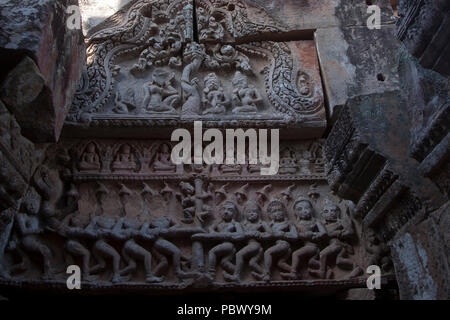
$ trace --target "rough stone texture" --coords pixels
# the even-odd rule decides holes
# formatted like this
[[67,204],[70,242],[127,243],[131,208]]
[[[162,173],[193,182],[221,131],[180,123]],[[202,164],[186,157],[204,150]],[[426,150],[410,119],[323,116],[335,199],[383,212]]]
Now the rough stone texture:
[[[336,27],[348,27],[365,26],[368,18],[367,5],[364,1],[342,1],[338,0],[326,1],[303,1],[289,0],[280,5],[277,1],[269,0],[236,0],[232,1],[224,0],[197,0],[197,15],[201,30],[202,24],[201,17],[204,15],[208,16],[212,15],[223,21],[229,21],[230,25],[227,29],[225,39],[232,42],[244,42],[250,39],[265,40],[280,40],[312,36],[312,30]],[[388,0],[382,0],[373,2],[382,8],[381,24],[392,23],[392,8]],[[337,14],[338,8],[343,6],[347,8],[346,20],[342,20]]]
[[399,14],[401,18],[398,22],[398,37],[405,45],[408,49],[420,62],[422,66],[448,76],[450,75],[450,65],[449,61],[450,47],[448,40],[450,36],[450,3],[445,0],[440,0],[434,1],[430,0],[416,1],[405,1],[400,1],[399,8]]
[[20,127],[14,116],[7,110],[4,104],[0,100],[0,274],[4,277],[7,273],[4,263],[3,257],[6,249],[11,242],[11,233],[16,214],[20,207],[35,170],[40,161],[40,153],[31,142],[22,136]]
[[83,28],[83,32],[85,36],[89,34],[91,30],[108,18],[116,13],[133,0],[110,0],[106,1],[102,0],[79,0],[80,9],[82,17]]
[[329,110],[329,114],[332,121],[335,122],[340,110],[346,103],[350,95],[349,88],[356,77],[356,66],[351,63],[347,54],[348,44],[345,40],[341,28],[328,28],[326,29],[318,29],[315,33],[315,38],[319,60],[321,65],[324,87],[328,102]]
[[[448,299],[448,248],[444,234],[438,231],[445,225],[445,219],[430,218],[430,214],[445,217],[441,212],[448,212],[448,177],[449,172],[448,121],[448,78],[433,71],[422,69],[426,58],[420,54],[430,39],[440,39],[444,33],[446,8],[442,2],[422,1],[400,2],[399,37],[419,60],[422,65],[401,46],[395,43],[391,31],[383,36],[389,44],[375,54],[375,60],[386,61],[380,65],[387,68],[380,75],[390,74],[396,80],[390,84],[393,92],[386,88],[377,93],[350,98],[340,114],[327,140],[325,150],[328,162],[328,178],[331,188],[344,198],[353,200],[356,204],[355,215],[362,220],[363,227],[377,232],[391,248],[393,260],[400,289],[400,297],[406,299]],[[357,71],[364,70],[364,55],[355,53],[360,47],[352,41],[351,35],[356,33],[344,28],[343,33],[349,45],[347,51],[351,62],[362,58]],[[360,81],[352,82],[351,96],[377,87]],[[432,24],[429,14],[434,15],[436,19]],[[440,70],[445,75],[445,66],[441,65]],[[378,51],[369,46],[367,52]],[[389,81],[389,76],[379,78]],[[328,95],[328,85],[324,85]]]
[[[398,44],[394,37],[395,26],[390,25],[382,25],[381,29],[370,30],[366,28],[343,28],[320,29],[316,31],[315,35],[322,72],[330,110],[330,118],[335,121],[339,113],[339,109],[347,102],[349,98],[364,94],[381,93],[399,88],[398,73],[396,69],[396,61],[389,52],[393,53],[398,48]],[[340,15],[344,20],[348,13],[344,6]]]
[[[2,74],[2,78],[8,77],[7,72],[13,69],[23,57],[27,56],[33,60],[45,82],[45,88],[38,100],[34,101],[32,108],[27,100],[21,107],[18,100],[10,108],[15,110],[22,109],[18,114],[18,119],[25,134],[34,141],[45,142],[53,142],[58,139],[66,116],[79,80],[84,63],[85,54],[81,31],[66,29],[66,20],[68,16],[65,9],[70,5],[78,5],[76,0],[57,1],[53,0],[31,0],[27,1],[2,1],[0,19],[0,51],[2,60],[8,63]],[[31,114],[26,122],[22,123],[23,117],[30,110]],[[19,70],[13,71],[11,76],[15,76]],[[10,95],[14,96],[17,92],[13,90]],[[1,94],[9,96],[9,91]],[[8,103],[7,98],[4,103]]]
[[[400,299],[421,299],[419,300],[449,299],[449,279],[448,250],[442,250],[443,247],[448,248],[448,242],[443,236],[447,237],[448,231],[441,233],[438,226],[433,218],[430,218],[414,226],[409,227],[407,232],[401,233],[392,241],[393,253],[393,257],[395,265],[397,278],[400,286]],[[448,215],[448,205],[442,210],[441,214]]]
[[448,162],[450,158],[448,145],[449,137],[448,135],[450,119],[450,78],[442,75],[432,70],[424,69],[412,55],[403,48],[400,52],[400,67],[399,71],[401,76],[404,80],[402,86],[405,100],[411,109],[412,117],[412,124],[410,128],[411,134],[409,153],[417,160],[422,163],[421,166],[422,173],[433,180],[440,189],[442,194],[450,195]]

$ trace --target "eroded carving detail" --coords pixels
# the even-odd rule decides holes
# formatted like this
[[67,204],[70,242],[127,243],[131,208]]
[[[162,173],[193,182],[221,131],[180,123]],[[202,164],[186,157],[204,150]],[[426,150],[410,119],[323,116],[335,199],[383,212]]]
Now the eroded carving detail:
[[[200,286],[235,286],[288,281],[330,279],[338,281],[358,276],[359,255],[362,249],[357,242],[358,237],[351,225],[348,205],[344,203],[338,205],[324,200],[329,197],[333,198],[322,176],[315,179],[316,183],[311,185],[311,176],[280,175],[261,182],[257,173],[253,178],[231,175],[208,169],[187,167],[180,171],[169,162],[170,143],[164,142],[121,142],[94,140],[81,143],[71,142],[65,152],[73,158],[65,161],[67,168],[58,167],[54,169],[49,161],[38,173],[39,179],[45,178],[52,185],[64,184],[64,192],[42,192],[42,198],[30,194],[16,217],[16,225],[9,240],[2,276],[12,280],[34,278],[37,271],[45,280],[65,281],[59,271],[70,264],[76,263],[82,267],[83,282],[103,283],[183,287],[190,283]],[[311,150],[311,143],[307,142],[292,148],[293,154]],[[111,170],[106,174],[103,167],[107,156]],[[63,180],[57,179],[61,170],[67,171]],[[143,159],[150,159],[142,171]]]

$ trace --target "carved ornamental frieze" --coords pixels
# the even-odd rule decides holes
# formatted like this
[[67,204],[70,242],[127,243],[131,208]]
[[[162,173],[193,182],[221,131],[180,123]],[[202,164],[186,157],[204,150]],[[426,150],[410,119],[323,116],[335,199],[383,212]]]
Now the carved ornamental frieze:
[[174,1],[136,1],[123,18],[122,24],[107,27],[92,34],[88,40],[88,51],[87,66],[68,119],[69,125],[87,125],[92,127],[167,126],[189,125],[194,120],[204,121],[206,126],[226,127],[239,126],[291,127],[314,131],[314,137],[319,137],[326,126],[323,93],[316,50],[312,40],[284,42],[272,41],[237,41],[235,37],[247,28],[267,28],[267,25],[253,23],[246,20],[246,7],[239,1],[217,6],[213,3],[199,1],[195,12],[191,1],[180,0]]
[[[219,288],[285,286],[311,287],[318,286],[355,287],[364,286],[365,250],[360,238],[360,227],[353,219],[352,206],[331,193],[324,177],[323,141],[310,141],[282,144],[279,175],[263,176],[257,174],[260,165],[176,166],[170,162],[171,143],[166,141],[138,140],[94,140],[68,140],[47,150],[47,160],[36,172],[34,181],[46,181],[41,190],[33,186],[28,191],[15,217],[15,222],[2,259],[2,283],[29,285],[65,285],[67,267],[75,264],[81,267],[84,288],[136,287],[166,290],[215,287]],[[369,242],[370,252],[379,255],[376,243]]]

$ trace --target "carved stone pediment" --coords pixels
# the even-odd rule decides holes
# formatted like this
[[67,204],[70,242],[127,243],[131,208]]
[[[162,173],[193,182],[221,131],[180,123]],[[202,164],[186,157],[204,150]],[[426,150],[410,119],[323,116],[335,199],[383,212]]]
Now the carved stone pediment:
[[232,127],[247,126],[289,127],[303,129],[312,137],[320,137],[326,126],[324,102],[317,55],[313,41],[273,42],[275,41],[237,43],[226,38],[233,38],[231,18],[219,6],[216,13],[208,13],[204,25],[199,22],[194,25],[194,18],[203,19],[198,14],[194,15],[191,1],[136,1],[121,19],[123,24],[108,27],[93,34],[88,40],[88,57],[86,69],[68,119],[69,125],[106,126],[124,127],[131,126],[184,126],[197,119],[206,122],[206,126]]

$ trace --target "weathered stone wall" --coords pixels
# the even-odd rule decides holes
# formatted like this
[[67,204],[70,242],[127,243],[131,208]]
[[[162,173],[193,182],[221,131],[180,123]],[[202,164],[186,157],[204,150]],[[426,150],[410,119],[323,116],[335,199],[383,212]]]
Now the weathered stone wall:
[[[341,290],[348,299],[379,297],[365,289],[364,269],[373,263],[382,267],[385,283],[393,279],[391,257],[402,299],[449,299],[449,151],[448,4],[444,1],[399,1],[398,20],[393,14],[397,1],[371,1],[381,8],[381,29],[368,29],[367,1],[352,0],[314,1],[226,1],[157,1],[123,0],[103,5],[98,1],[80,1],[87,47],[86,67],[76,93],[85,52],[80,31],[68,30],[63,19],[66,6],[77,1],[46,1],[9,2],[2,9],[1,53],[10,64],[2,73],[0,112],[0,154],[4,159],[1,170],[0,273],[3,286],[65,286],[65,278],[54,270],[75,262],[83,266],[83,283],[90,291],[133,290],[246,289],[283,290],[284,286],[325,295]],[[260,164],[208,166],[193,165],[177,166],[170,162],[170,132],[179,127],[192,128],[193,120],[202,120],[206,127],[282,128],[280,174],[269,178],[260,177]],[[66,120],[62,139],[56,144],[39,145],[34,142],[55,142]],[[246,219],[254,210],[259,215],[256,223]],[[261,234],[244,229],[255,226]]]
[[341,113],[327,140],[326,152],[328,161],[330,186],[341,196],[353,200],[356,204],[356,215],[362,219],[364,226],[376,230],[390,246],[402,299],[449,299],[448,233],[447,229],[449,167],[448,123],[449,83],[447,65],[441,61],[448,61],[447,49],[448,41],[446,22],[448,18],[448,2],[432,1],[400,1],[398,9],[397,36],[402,42],[396,43],[392,33],[384,40],[393,46],[378,45],[379,53],[369,50],[371,56],[382,57],[391,61],[392,71],[398,81],[388,91],[350,99]]
[[1,74],[2,82],[0,93],[3,101],[19,122],[25,135],[35,142],[56,142],[60,135],[64,121],[69,109],[81,75],[85,59],[85,50],[81,29],[69,29],[66,23],[70,17],[66,11],[69,6],[78,4],[78,0],[68,0],[60,1],[50,0],[44,1],[30,0],[28,1],[2,1],[0,19],[0,53],[4,66]]

